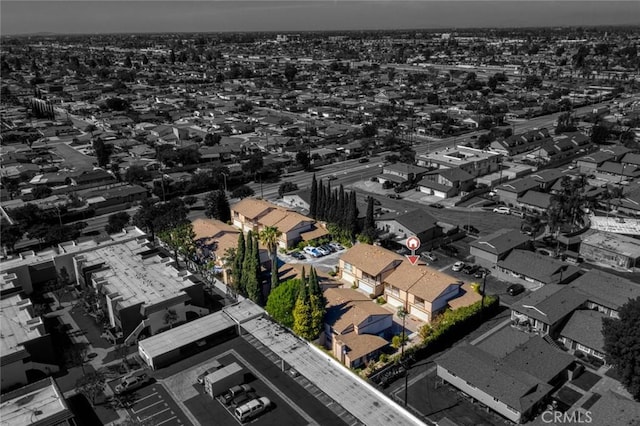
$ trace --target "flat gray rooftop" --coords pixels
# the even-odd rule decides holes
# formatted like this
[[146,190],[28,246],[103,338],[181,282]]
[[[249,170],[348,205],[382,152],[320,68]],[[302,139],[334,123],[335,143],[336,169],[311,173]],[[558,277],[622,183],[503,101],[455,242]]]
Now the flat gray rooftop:
[[174,328],[152,336],[139,342],[139,348],[152,359],[164,354],[180,348],[188,344],[193,343],[206,338],[218,332],[235,326],[237,324],[227,315],[221,311],[203,317]]

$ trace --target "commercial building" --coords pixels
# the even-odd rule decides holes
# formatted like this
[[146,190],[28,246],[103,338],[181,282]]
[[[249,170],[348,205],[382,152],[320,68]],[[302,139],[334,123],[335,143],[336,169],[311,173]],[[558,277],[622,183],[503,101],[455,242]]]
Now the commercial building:
[[58,371],[53,343],[50,335],[46,333],[42,319],[33,315],[33,307],[31,301],[18,294],[14,294],[3,298],[0,302],[0,355],[1,391],[28,383],[28,372],[38,371],[42,374],[50,374]]
[[54,379],[50,377],[4,394],[0,406],[0,418],[3,424],[14,426],[76,426],[77,423],[62,393]]
[[501,155],[497,153],[463,146],[458,146],[452,150],[437,151],[432,153],[419,155],[416,159],[417,165],[430,168],[445,169],[451,169],[458,168],[475,178],[489,174],[498,171],[500,166],[500,159]]
[[587,235],[583,238],[580,247],[580,255],[587,260],[598,262],[609,266],[629,269],[640,268],[640,241],[627,236],[606,232],[594,231]]
[[99,295],[99,307],[116,333],[120,332],[127,342],[132,342],[141,334],[152,335],[177,323],[189,321],[209,313],[208,309],[204,308],[204,284],[188,271],[177,269],[173,259],[144,239],[140,239],[93,250],[74,257],[73,261],[78,285],[93,287]]

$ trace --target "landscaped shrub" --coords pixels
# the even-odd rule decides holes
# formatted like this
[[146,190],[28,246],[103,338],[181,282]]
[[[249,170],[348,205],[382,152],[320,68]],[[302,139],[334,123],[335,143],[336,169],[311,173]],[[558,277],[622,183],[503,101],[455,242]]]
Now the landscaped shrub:
[[382,305],[386,303],[387,303],[384,297],[382,296],[381,296],[376,299],[376,303],[380,304],[378,305]]

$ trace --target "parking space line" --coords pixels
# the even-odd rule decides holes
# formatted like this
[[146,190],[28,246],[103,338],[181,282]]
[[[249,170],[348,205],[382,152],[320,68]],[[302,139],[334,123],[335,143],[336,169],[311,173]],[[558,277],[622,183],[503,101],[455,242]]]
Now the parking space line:
[[158,404],[160,404],[164,402],[164,400],[160,400],[150,405],[144,407],[138,410],[136,410],[132,409],[132,411],[135,413],[133,414],[137,414],[144,410],[145,410]]
[[136,404],[148,398],[158,394],[159,393],[155,392],[151,394],[141,398],[135,401],[134,400],[134,404]]
[[[170,421],[174,419],[177,419],[177,416],[174,416],[170,418],[161,422],[156,423],[156,424],[154,425],[159,426]],[[178,423],[180,423],[179,421]]]
[[170,410],[171,409],[167,408],[163,410],[155,413],[143,419],[140,419],[139,415],[138,417],[139,421],[146,421],[158,415]]

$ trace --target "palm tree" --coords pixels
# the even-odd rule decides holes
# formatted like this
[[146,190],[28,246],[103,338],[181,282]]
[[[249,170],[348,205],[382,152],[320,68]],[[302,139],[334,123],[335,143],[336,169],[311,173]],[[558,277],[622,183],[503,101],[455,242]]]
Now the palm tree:
[[271,256],[272,265],[271,270],[271,290],[278,286],[278,275],[277,256],[277,252],[278,240],[282,233],[276,227],[266,226],[259,234],[259,241],[267,247]]

